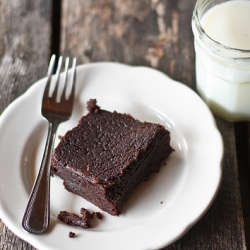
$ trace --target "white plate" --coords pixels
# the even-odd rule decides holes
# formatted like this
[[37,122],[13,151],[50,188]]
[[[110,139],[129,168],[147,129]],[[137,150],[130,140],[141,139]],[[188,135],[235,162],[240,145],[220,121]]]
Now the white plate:
[[[103,212],[104,217],[102,221],[95,220],[93,228],[89,229],[82,229],[66,225],[56,219],[57,214],[62,210],[79,213],[81,207],[85,207],[91,211],[100,211],[98,208],[81,198],[66,191],[58,177],[52,178],[51,189],[51,226],[47,233],[40,235],[29,234],[22,229],[21,222],[23,214],[41,159],[47,131],[47,124],[40,114],[41,100],[45,83],[45,78],[32,85],[28,91],[15,101],[3,112],[0,121],[0,217],[3,221],[13,232],[39,249],[86,249],[90,250],[99,249],[139,250],[152,249],[158,249],[171,243],[183,235],[206,211],[211,204],[219,188],[222,172],[221,166],[223,151],[222,140],[210,111],[197,94],[184,85],[173,80],[158,71],[144,67],[133,67],[115,63],[94,63],[88,65],[78,66],[77,71],[77,90],[76,101],[72,118],[59,127],[58,135],[62,135],[69,129],[75,126],[82,115],[86,113],[86,102],[91,98],[96,98],[101,108],[112,111],[116,110],[122,113],[129,113],[138,119],[163,124],[171,133],[172,140],[171,144],[175,151],[169,158],[166,165],[161,170],[159,174],[154,174],[150,180],[141,184],[128,201],[119,217],[111,216]],[[76,237],[72,239],[67,236],[70,231],[76,232]]]

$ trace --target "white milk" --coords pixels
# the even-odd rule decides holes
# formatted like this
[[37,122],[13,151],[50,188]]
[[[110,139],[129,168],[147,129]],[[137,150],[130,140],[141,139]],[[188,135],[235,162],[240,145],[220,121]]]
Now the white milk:
[[228,47],[246,50],[250,50],[250,1],[229,1],[222,4],[218,4],[205,13],[201,20],[201,24],[207,35],[211,37],[214,40]]
[[[196,6],[193,17],[192,26],[195,37],[196,65],[196,75],[197,89],[208,105],[214,113],[230,121],[237,121],[250,120],[250,1],[229,1],[219,4],[216,1],[198,0]],[[208,8],[216,3],[216,5],[205,12]]]

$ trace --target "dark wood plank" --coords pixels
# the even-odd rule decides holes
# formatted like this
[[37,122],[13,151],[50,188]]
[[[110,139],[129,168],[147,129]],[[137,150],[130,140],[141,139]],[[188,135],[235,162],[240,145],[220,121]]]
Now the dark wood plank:
[[237,153],[238,163],[239,174],[240,186],[242,201],[242,207],[244,220],[245,230],[245,234],[247,247],[249,250],[250,246],[250,147],[249,143],[250,143],[249,139],[250,135],[249,133],[250,131],[250,127],[248,122],[239,122],[235,124],[236,138]]
[[[147,1],[119,0],[115,1],[95,0],[77,1],[71,2],[64,0],[62,6],[61,52],[66,55],[77,55],[79,64],[98,61],[115,61],[135,65],[144,65],[156,68],[172,77],[195,89],[193,37],[191,27],[191,18],[195,0],[157,1]],[[212,206],[203,218],[181,239],[165,249],[246,249],[244,234],[244,227],[239,188],[235,141],[234,125],[216,117],[217,126],[222,133],[225,146],[225,157],[223,168],[224,173],[220,190]]]
[[0,31],[1,38],[0,49],[0,84],[1,101],[0,112],[2,112],[7,105],[26,90],[31,84],[45,75],[47,62],[50,56],[50,45],[51,41],[50,32],[51,28],[50,24],[51,14],[51,5],[50,1],[38,0],[40,1],[31,1],[23,0],[18,2],[10,0],[2,0],[0,6],[1,15],[5,18],[1,18]]
[[142,65],[154,67],[166,73],[175,79],[181,81],[190,86],[194,87],[194,61],[193,38],[191,27],[191,14],[196,0],[183,1],[135,1],[131,0],[127,1],[121,0],[114,1],[100,0],[89,0],[83,1],[79,0],[73,2],[63,1],[62,6],[61,52],[66,55],[78,55],[78,63],[84,63],[100,61],[113,61],[125,63],[132,65]]
[[[38,1],[21,0],[17,1],[13,0],[2,0],[0,4],[0,11],[1,15],[0,24],[0,35],[1,39],[0,46],[0,115],[7,106],[11,102],[24,92],[33,83],[45,75],[47,70],[47,63],[50,56],[51,32],[51,1],[37,0]],[[15,236],[0,220],[0,249],[34,249],[32,246]]]

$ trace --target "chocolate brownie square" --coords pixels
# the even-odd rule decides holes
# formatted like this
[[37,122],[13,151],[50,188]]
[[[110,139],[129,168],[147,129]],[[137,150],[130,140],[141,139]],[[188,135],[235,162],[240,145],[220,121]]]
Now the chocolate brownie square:
[[97,206],[112,215],[119,215],[123,205],[133,190],[144,180],[148,179],[151,173],[159,171],[163,161],[168,157],[173,150],[170,144],[170,132],[166,130],[164,126],[147,122],[141,122],[135,119],[131,115],[115,112],[111,112],[103,110],[96,104],[96,99],[88,101],[88,109],[89,113],[81,118],[77,126],[65,134],[55,149],[51,162],[52,172],[56,175],[63,179],[65,188],[72,193],[79,195]]

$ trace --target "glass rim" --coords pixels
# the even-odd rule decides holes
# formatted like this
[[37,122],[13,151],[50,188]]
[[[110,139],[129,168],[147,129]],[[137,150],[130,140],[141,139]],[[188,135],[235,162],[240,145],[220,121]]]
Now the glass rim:
[[208,35],[203,28],[200,22],[200,19],[198,13],[198,9],[201,5],[201,1],[205,1],[203,0],[197,0],[193,13],[192,21],[194,21],[197,26],[198,29],[206,39],[207,40],[209,41],[209,45],[212,46],[213,44],[215,49],[222,48],[223,50],[230,51],[243,54],[244,53],[245,53],[249,54],[246,58],[250,58],[250,51],[250,49],[241,49],[228,46],[221,43],[215,40]]

